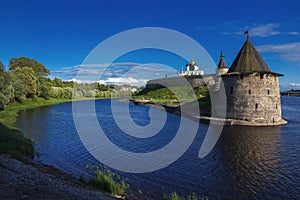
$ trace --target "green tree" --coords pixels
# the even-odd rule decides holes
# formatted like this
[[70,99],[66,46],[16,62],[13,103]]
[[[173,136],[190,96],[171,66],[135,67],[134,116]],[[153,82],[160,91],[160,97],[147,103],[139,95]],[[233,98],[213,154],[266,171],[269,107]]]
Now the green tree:
[[[44,65],[33,59],[24,57],[20,57],[18,58],[12,58],[9,63],[9,70],[13,72],[17,70],[21,70],[23,71],[23,75],[25,79],[26,84],[25,85],[26,92],[26,96],[30,98],[36,95],[44,98],[48,98],[49,91],[51,86],[51,84],[46,77],[48,76],[50,72]],[[16,76],[20,76],[18,77],[21,78],[20,74]],[[35,80],[35,84],[34,85],[33,80]],[[35,91],[35,93],[31,92]],[[21,87],[16,86],[19,88]]]
[[18,68],[23,68],[27,67],[32,68],[38,78],[40,76],[44,77],[48,76],[50,73],[50,72],[44,65],[33,59],[25,57],[20,57],[18,58],[14,58],[10,59],[9,66],[9,71],[14,70]]
[[40,78],[38,82],[37,90],[38,96],[44,98],[44,99],[48,99],[50,96],[50,90],[52,85],[51,84],[51,80],[48,78]]
[[62,80],[56,77],[55,77],[52,82],[53,84],[53,86],[58,87],[63,87],[63,83]]
[[11,92],[10,78],[8,74],[4,69],[5,69],[4,66],[0,60],[0,110],[3,110],[5,105],[8,104],[10,100],[12,95]]
[[100,91],[107,91],[108,90],[106,85],[98,83],[96,88]]
[[36,93],[37,89],[37,80],[35,76],[35,74],[32,68],[26,67],[22,68],[18,68],[11,72],[12,76],[11,75],[12,80],[12,84],[15,91],[14,96],[18,102],[19,101],[22,102],[25,98],[29,98],[33,97]]
[[0,72],[1,72],[5,71],[5,67],[3,63],[0,61]]

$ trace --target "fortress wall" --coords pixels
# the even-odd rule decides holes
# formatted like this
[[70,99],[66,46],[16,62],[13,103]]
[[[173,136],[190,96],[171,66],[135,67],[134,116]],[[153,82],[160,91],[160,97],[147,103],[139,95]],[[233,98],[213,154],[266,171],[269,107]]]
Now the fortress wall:
[[206,85],[211,84],[211,82],[214,82],[213,76],[211,75],[205,75],[203,76],[199,75],[195,75],[193,76],[182,76],[166,78],[152,80],[148,81],[146,86],[147,88],[156,89],[163,87],[180,87],[187,86],[187,82],[193,87],[202,87]]
[[263,74],[263,79],[259,73],[254,73],[246,75],[235,75],[223,76],[224,83],[226,91],[227,99],[227,118],[240,119],[252,122],[258,123],[270,123],[277,122],[281,120],[281,110],[280,95],[277,75],[271,74]]

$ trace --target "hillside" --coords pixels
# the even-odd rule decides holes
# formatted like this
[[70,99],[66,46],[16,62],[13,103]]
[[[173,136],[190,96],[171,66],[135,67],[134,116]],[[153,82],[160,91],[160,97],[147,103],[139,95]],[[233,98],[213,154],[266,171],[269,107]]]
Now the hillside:
[[[210,116],[211,104],[209,93],[208,89],[204,87],[198,88],[200,87],[193,88],[194,92],[194,94],[190,92],[191,91],[186,88],[182,87],[174,87],[170,88],[160,88],[156,89],[146,88],[137,93],[132,96],[132,100],[136,102],[144,103],[148,103],[164,105],[164,106],[177,108],[184,104],[185,106],[189,107],[189,105],[193,105],[190,103],[196,99],[197,99],[199,107],[201,111],[201,115]],[[189,108],[190,110],[194,110],[194,108]],[[177,95],[174,94],[176,93]]]

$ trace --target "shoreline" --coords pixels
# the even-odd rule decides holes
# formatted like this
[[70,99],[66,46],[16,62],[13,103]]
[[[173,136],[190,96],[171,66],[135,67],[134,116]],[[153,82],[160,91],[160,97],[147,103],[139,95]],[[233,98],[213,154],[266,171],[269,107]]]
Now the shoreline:
[[5,126],[11,129],[18,130],[16,126],[15,128],[15,123],[17,119],[18,115],[19,112],[23,110],[32,109],[40,107],[49,106],[64,103],[69,103],[75,101],[99,100],[104,99],[111,99],[109,98],[89,98],[69,99],[57,99],[53,98],[49,99],[38,98],[36,99],[28,99],[26,100],[22,103],[12,103],[7,105],[4,109],[5,110],[0,111],[0,123],[1,123]]
[[[15,125],[20,111],[30,109],[41,107],[54,105],[76,101],[96,100],[101,99],[108,99],[106,98],[92,98],[70,99],[44,99],[40,98],[36,99],[29,99],[22,103],[8,104],[3,111],[0,111],[0,133],[4,139],[4,144],[8,135],[11,143],[12,143],[21,141],[23,146],[30,149],[32,144],[33,153],[16,152],[16,149],[2,149],[0,156],[0,169],[1,183],[0,196],[5,197],[5,199],[57,199],[101,199],[106,200],[119,199],[123,199],[111,194],[100,191],[82,182],[77,178],[54,167],[43,164],[37,164],[33,162],[33,158],[36,153],[33,142],[23,134],[20,131]],[[20,141],[15,141],[16,138]]]
[[181,113],[180,105],[176,106],[170,106],[153,102],[149,100],[138,100],[130,99],[131,103],[132,102],[136,105],[140,105],[147,106],[155,108],[159,110],[164,110],[167,112],[178,115],[179,116],[183,116],[195,121],[197,121],[204,124],[209,124],[211,123],[216,125],[233,126],[249,126],[260,127],[273,126],[277,126],[284,125],[288,123],[286,120],[282,119],[280,121],[273,123],[263,123],[259,124],[254,122],[243,120],[236,119],[232,119],[224,118],[226,119],[212,117],[210,116],[202,116],[196,113],[193,113],[192,109],[189,113]]
[[17,160],[5,154],[0,154],[0,174],[1,178],[0,185],[0,196],[4,199],[29,199],[33,200],[48,199],[84,199],[88,200],[93,199],[113,200],[118,198],[110,194],[101,192],[93,187],[87,185],[71,175],[63,172],[51,166],[40,164],[35,164]]

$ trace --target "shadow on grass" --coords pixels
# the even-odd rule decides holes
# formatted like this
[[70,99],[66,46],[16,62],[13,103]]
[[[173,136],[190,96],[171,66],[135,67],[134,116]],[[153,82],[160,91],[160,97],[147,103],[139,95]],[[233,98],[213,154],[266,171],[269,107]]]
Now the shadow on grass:
[[33,158],[34,156],[34,146],[32,141],[21,134],[19,130],[9,128],[4,125],[0,122],[0,154],[8,154],[15,158],[20,160],[21,159],[25,157],[29,158]]

